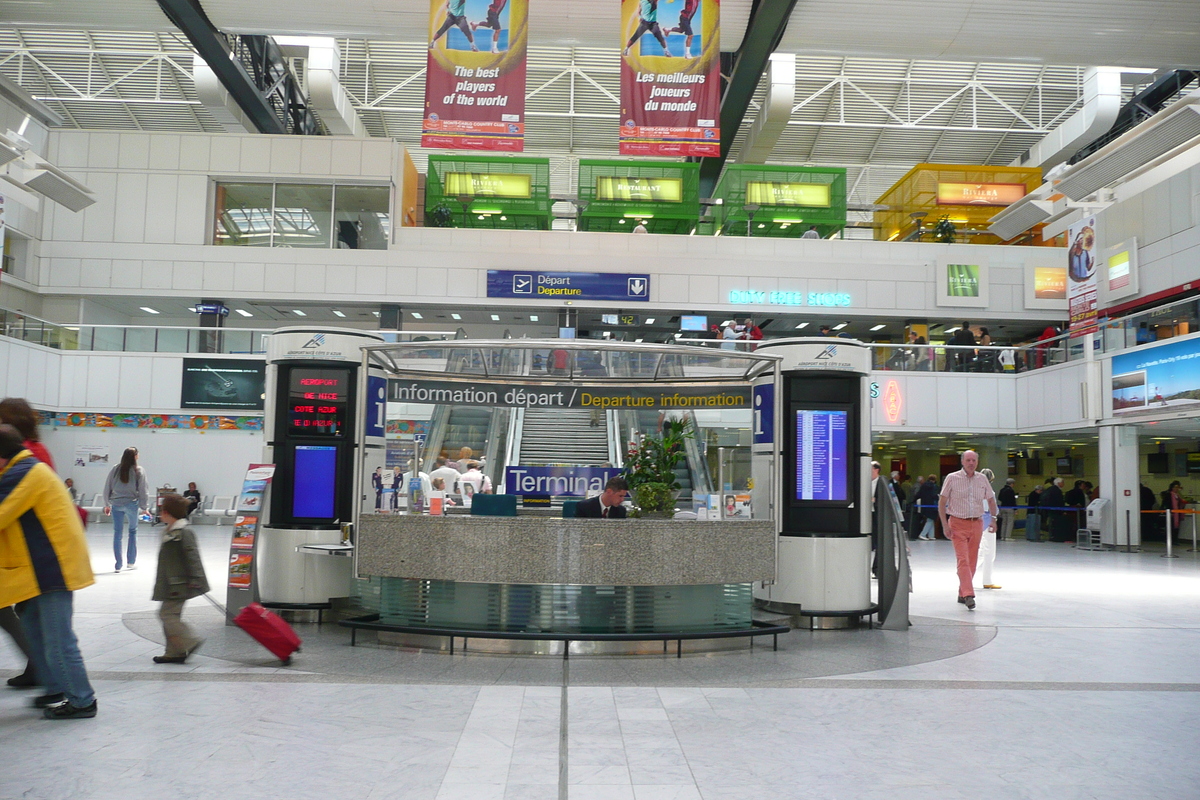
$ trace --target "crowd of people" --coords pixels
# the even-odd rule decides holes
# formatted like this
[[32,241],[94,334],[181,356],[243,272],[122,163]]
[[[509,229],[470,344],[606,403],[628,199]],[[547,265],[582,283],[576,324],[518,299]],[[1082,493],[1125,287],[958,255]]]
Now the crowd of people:
[[[430,472],[418,471],[416,476],[421,490],[427,497],[433,492],[442,492],[447,505],[461,504],[466,508],[470,508],[475,494],[491,494],[494,490],[491,478],[482,471],[484,461],[475,458],[471,447],[461,447],[457,459],[452,459],[446,451],[435,460],[435,469]],[[407,496],[412,488],[413,473],[411,468],[403,472],[398,468],[376,468],[372,478],[372,485],[376,495],[376,511],[389,512],[401,507],[400,498]]]

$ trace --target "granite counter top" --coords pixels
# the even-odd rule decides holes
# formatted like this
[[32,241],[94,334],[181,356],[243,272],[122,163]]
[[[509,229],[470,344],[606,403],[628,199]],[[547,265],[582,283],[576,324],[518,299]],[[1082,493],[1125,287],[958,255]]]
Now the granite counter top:
[[358,575],[488,583],[613,585],[695,585],[747,583],[775,578],[775,527],[771,521],[604,520],[525,517],[450,517],[407,515],[362,515],[356,536]]

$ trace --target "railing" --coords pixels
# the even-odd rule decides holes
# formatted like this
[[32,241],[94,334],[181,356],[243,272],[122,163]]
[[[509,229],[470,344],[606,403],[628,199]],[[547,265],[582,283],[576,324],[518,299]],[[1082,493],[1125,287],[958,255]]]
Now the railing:
[[[0,309],[0,335],[60,350],[111,352],[224,354],[251,354],[260,355],[265,353],[265,337],[273,331],[266,328],[217,328],[92,324],[57,324],[17,311]],[[431,342],[453,340],[457,333],[442,331],[382,332],[386,341],[420,341],[423,337]]]

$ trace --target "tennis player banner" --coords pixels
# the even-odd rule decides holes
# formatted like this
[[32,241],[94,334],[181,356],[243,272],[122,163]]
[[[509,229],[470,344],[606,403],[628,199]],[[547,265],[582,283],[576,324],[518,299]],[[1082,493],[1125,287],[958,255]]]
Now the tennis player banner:
[[720,156],[719,106],[720,92],[719,0],[621,0],[622,38],[620,152],[625,155]]
[[517,152],[523,151],[526,76],[528,0],[431,0],[422,147]]

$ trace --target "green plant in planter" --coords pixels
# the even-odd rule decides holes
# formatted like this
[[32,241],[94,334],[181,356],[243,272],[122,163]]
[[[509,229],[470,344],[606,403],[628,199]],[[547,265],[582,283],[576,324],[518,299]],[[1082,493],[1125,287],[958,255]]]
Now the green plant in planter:
[[672,514],[677,491],[680,487],[675,475],[675,469],[685,458],[684,442],[695,435],[688,420],[664,420],[661,435],[646,435],[626,453],[626,477],[636,506],[644,515],[665,516]]
[[933,235],[934,241],[942,243],[955,243],[957,229],[948,216],[944,216],[940,217],[931,230]]
[[432,227],[447,228],[453,226],[454,212],[446,203],[439,203],[425,215],[425,223],[427,227]]

